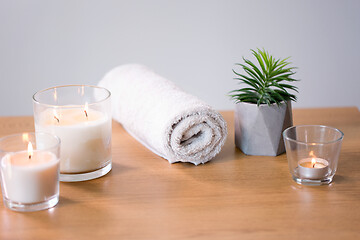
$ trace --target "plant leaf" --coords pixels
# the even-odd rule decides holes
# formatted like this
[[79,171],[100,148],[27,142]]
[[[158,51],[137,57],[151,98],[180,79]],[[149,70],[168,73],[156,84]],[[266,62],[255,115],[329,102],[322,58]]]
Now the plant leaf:
[[236,79],[241,84],[249,85],[248,86],[229,92],[229,96],[236,102],[248,102],[255,103],[258,105],[263,104],[267,104],[269,105],[275,103],[278,105],[283,101],[287,101],[289,100],[296,101],[296,96],[288,91],[298,92],[298,88],[290,83],[298,81],[300,80],[293,78],[295,67],[290,66],[291,62],[288,61],[289,57],[284,59],[276,59],[265,50],[257,48],[257,51],[251,49],[251,53],[258,62],[253,62],[250,60],[243,58],[244,63],[238,63],[234,64],[241,67],[244,73],[237,72],[233,69],[234,74],[238,76]]

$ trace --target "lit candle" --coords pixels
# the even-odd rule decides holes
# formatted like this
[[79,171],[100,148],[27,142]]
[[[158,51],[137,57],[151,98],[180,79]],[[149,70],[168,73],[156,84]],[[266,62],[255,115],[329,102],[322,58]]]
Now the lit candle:
[[39,114],[39,119],[35,124],[36,132],[46,132],[51,133],[59,137],[61,142],[60,172],[65,174],[78,173],[87,173],[104,167],[111,159],[111,151],[110,147],[111,135],[111,118],[107,117],[103,113],[90,108],[87,103],[82,108],[70,106],[60,106],[55,110],[47,109]]
[[54,108],[53,112],[54,118],[57,122],[58,124],[60,121],[56,110]]
[[[59,161],[53,152],[45,151],[33,150],[32,142],[28,142],[28,151],[23,151],[8,153],[1,159],[1,173],[3,190],[6,200],[19,204],[31,204],[44,202],[55,196],[58,196],[59,186],[58,178],[59,174]],[[23,139],[26,140],[27,135],[23,134]]]
[[88,110],[88,103],[87,102],[85,103],[84,112],[87,119],[88,121],[88,112],[87,114]]
[[311,150],[310,154],[310,158],[301,159],[298,163],[298,169],[299,175],[301,178],[314,180],[317,179],[321,179],[325,177],[328,173],[329,169],[329,164],[327,160],[321,158],[317,158],[313,153]]
[[111,117],[111,93],[106,89],[94,86],[78,85],[67,85],[55,87],[40,91],[34,94],[33,98],[34,102],[34,111],[35,131],[50,133],[59,137],[61,141],[60,158],[60,181],[72,182],[79,181],[85,181],[103,176],[109,172],[112,168],[111,149],[112,118]]

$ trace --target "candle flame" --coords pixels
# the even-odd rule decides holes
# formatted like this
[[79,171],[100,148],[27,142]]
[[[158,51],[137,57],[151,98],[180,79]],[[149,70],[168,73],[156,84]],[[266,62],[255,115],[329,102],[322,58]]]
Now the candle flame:
[[56,109],[53,109],[54,119],[56,119],[59,124],[59,117],[57,113]]
[[311,163],[312,167],[315,168],[316,160],[315,158],[317,157],[314,155],[314,151],[310,151],[309,154],[310,157],[312,158]]
[[84,112],[86,116],[87,119],[88,117],[88,112],[87,114],[88,110],[88,103],[87,102],[85,103]]
[[315,158],[312,158],[311,163],[313,168],[315,168],[316,160]]
[[30,141],[28,144],[28,155],[30,160],[33,155],[33,147]]
[[25,142],[29,142],[29,137],[28,133],[23,133],[22,138],[24,143]]

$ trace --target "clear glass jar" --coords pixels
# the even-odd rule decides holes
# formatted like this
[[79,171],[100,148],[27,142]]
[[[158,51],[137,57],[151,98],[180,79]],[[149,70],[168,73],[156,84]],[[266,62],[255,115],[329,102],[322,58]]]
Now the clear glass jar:
[[35,126],[35,131],[52,133],[61,139],[60,181],[72,182],[73,181],[84,181],[100,177],[106,174],[110,171],[112,166],[111,155],[111,139],[112,123],[110,93],[107,89],[95,86],[81,85],[68,85],[49,88],[35,93],[33,97],[33,102]]
[[303,125],[299,126],[294,126],[286,129],[283,133],[289,167],[290,172],[293,178],[297,183],[311,185],[317,185],[328,184],[332,181],[336,171],[342,142],[344,135],[341,131],[335,128],[321,125]]
[[0,152],[1,180],[3,200],[4,204],[12,210],[19,211],[37,211],[53,207],[59,202],[59,166],[60,144],[59,138],[53,135],[45,133],[24,133],[7,136],[0,139]]

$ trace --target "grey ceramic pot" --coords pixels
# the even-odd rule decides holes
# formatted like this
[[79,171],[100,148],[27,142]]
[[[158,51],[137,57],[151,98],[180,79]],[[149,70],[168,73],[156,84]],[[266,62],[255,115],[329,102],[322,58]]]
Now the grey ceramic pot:
[[278,106],[275,104],[270,105],[264,104],[257,106],[257,104],[243,103],[243,102],[236,104],[235,111],[235,143],[238,148],[242,150],[245,154],[250,155],[276,156],[285,152],[284,141],[283,143],[282,132],[293,124],[291,102],[283,102]]

